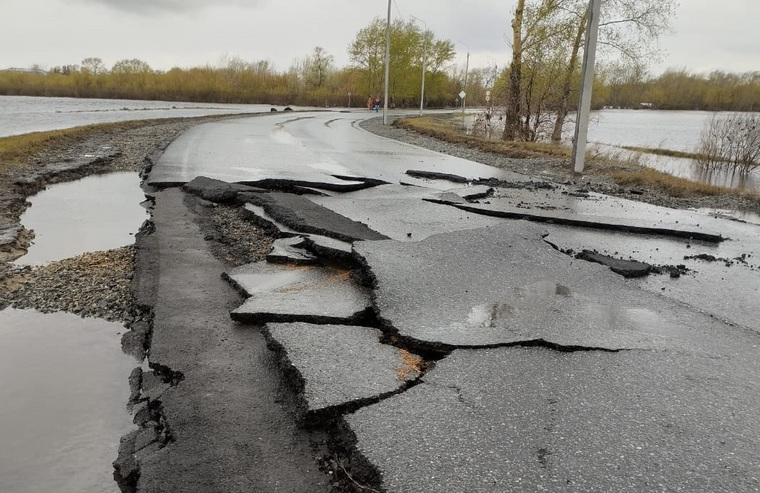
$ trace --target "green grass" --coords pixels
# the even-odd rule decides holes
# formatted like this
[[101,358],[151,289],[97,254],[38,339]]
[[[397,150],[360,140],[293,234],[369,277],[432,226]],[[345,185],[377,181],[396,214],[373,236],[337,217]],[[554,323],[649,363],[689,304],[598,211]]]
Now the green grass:
[[690,159],[694,159],[696,160],[703,159],[707,156],[698,153],[694,153],[658,148],[654,148],[630,146],[623,146],[623,149],[642,153],[666,156],[670,157]]
[[10,166],[26,164],[29,158],[48,148],[63,146],[73,141],[98,132],[107,132],[122,131],[146,125],[147,121],[124,122],[97,124],[84,126],[61,130],[38,132],[0,138],[0,170],[6,169]]
[[639,169],[609,169],[608,172],[617,185],[624,186],[656,188],[673,197],[692,197],[737,194],[736,190],[692,181],[649,168],[643,167]]

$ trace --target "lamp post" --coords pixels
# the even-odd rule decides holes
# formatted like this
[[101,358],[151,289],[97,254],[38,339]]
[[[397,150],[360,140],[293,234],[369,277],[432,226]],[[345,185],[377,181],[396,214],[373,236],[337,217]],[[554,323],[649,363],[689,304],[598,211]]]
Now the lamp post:
[[466,63],[464,82],[462,92],[464,95],[462,98],[462,113],[464,116],[466,105],[466,93],[468,74],[469,61],[470,55],[470,51],[469,46],[465,43],[458,41],[458,43],[462,44],[467,48]]
[[427,27],[426,22],[420,19],[415,16],[411,15],[412,18],[423,23],[424,24],[423,39],[423,54],[422,58],[421,79],[420,113],[418,114],[421,116],[423,115],[424,101],[425,81],[426,69],[426,41],[427,41],[426,37]]
[[391,18],[391,0],[388,0],[387,15],[386,38],[385,61],[384,86],[384,97],[383,120],[384,125],[388,124],[387,118],[388,106],[389,73],[390,51],[390,40]]

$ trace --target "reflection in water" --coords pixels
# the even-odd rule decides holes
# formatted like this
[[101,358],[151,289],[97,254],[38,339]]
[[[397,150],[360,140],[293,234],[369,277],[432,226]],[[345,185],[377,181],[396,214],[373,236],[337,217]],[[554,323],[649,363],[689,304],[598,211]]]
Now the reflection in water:
[[78,255],[90,251],[99,251],[122,247],[134,243],[134,235],[148,216],[147,212],[140,204],[145,198],[139,186],[140,179],[137,173],[125,172],[91,176],[72,182],[55,184],[30,198],[31,205],[21,217],[21,223],[28,229],[35,230],[35,239],[27,254],[16,262],[22,265],[37,265]]
[[542,307],[556,303],[557,296],[567,298],[571,296],[571,290],[563,285],[547,281],[541,281],[525,286],[514,288],[514,298],[511,303],[503,302],[493,302],[474,306],[468,315],[467,326],[471,328],[493,328],[499,326],[501,322],[514,317],[521,311],[535,311],[537,306]]
[[514,309],[506,303],[496,302],[479,305],[472,308],[467,321],[468,326],[472,328],[490,328],[495,327],[496,321],[507,318],[514,313]]
[[286,131],[281,129],[277,129],[271,133],[271,137],[275,142],[286,145],[304,147],[301,141],[290,133]]
[[111,463],[116,458],[120,437],[132,428],[130,417],[125,408],[129,393],[126,375],[137,363],[121,352],[118,332],[124,329],[119,324],[62,313],[50,314],[10,309],[0,311],[0,387],[3,393],[0,405],[0,491],[20,493],[64,491],[82,493],[118,492]]
[[646,308],[597,303],[585,303],[578,306],[579,313],[584,320],[588,321],[589,326],[606,328],[614,332],[623,330],[643,334],[659,336],[665,332],[664,322],[661,316],[655,312]]
[[691,181],[740,190],[760,192],[760,173],[756,171],[745,174],[723,169],[706,169],[698,163],[692,159],[646,154],[641,154],[641,164],[678,177],[684,178]]

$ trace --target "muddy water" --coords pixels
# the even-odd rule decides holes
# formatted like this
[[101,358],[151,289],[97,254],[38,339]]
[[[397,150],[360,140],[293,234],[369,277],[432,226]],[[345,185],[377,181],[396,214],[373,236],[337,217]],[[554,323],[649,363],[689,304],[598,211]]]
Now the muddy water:
[[[0,312],[0,482],[0,492],[119,492],[113,477],[112,461],[117,457],[120,437],[132,428],[131,417],[125,408],[129,393],[127,377],[138,362],[122,353],[119,334],[125,330],[122,325],[97,319],[84,319],[66,313],[42,314],[34,311],[6,309]],[[30,198],[31,205],[20,220],[24,226],[35,231],[35,242],[18,264],[37,265],[78,255],[85,252],[111,249],[134,243],[134,235],[148,215],[140,204],[144,199],[137,173],[115,173],[54,185]]]
[[113,249],[134,243],[134,235],[148,215],[146,210],[140,204],[145,198],[139,186],[138,173],[126,172],[87,177],[77,181],[52,185],[47,189],[28,199],[31,205],[21,217],[22,226],[35,231],[35,240],[28,253],[16,262],[21,265],[37,265],[78,255],[85,252]]
[[129,393],[126,377],[137,362],[121,352],[118,333],[124,330],[121,325],[96,319],[84,319],[66,313],[44,314],[26,310],[7,309],[0,312],[0,387],[2,394],[0,401],[0,492],[62,492],[91,493],[118,492],[111,463],[116,458],[120,436],[132,428],[130,417],[125,408]]

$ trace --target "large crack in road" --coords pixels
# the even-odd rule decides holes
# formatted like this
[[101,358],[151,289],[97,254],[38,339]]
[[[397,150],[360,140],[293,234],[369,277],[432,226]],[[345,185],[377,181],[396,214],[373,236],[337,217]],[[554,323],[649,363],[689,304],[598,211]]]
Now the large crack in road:
[[[199,358],[213,367],[234,358],[227,342],[230,332],[273,351],[264,368],[279,368],[295,406],[286,427],[292,434],[317,433],[322,465],[342,474],[345,491],[410,491],[415,489],[483,491],[610,487],[638,492],[654,481],[701,485],[689,462],[668,456],[683,436],[708,446],[687,446],[688,455],[720,482],[730,480],[714,470],[714,448],[758,425],[749,414],[721,426],[710,416],[754,406],[754,397],[724,402],[691,390],[674,402],[662,402],[693,380],[723,396],[735,396],[742,381],[725,373],[725,368],[758,366],[742,348],[753,342],[755,335],[655,294],[632,287],[605,266],[576,261],[546,241],[546,231],[524,221],[431,236],[415,242],[392,240],[305,198],[302,193],[266,192],[201,178],[185,189],[196,196],[236,205],[282,240],[267,260],[228,270],[208,259],[201,244],[185,244],[192,215],[180,207],[183,193],[173,188],[157,194],[157,232],[164,228],[160,245],[151,245],[172,269],[161,268],[155,306],[161,340],[151,346],[150,361],[157,369],[166,364],[186,377],[179,385],[162,388],[158,420],[172,433],[159,450],[148,449],[135,484],[138,490],[157,491],[160,484],[188,484],[176,472],[186,468],[187,453],[209,456],[187,440],[203,431],[206,412],[242,413],[214,430],[213,447],[226,447],[225,428],[251,414],[242,402],[206,403],[205,382],[225,377],[198,366]],[[225,479],[193,462],[192,482],[214,492]],[[751,474],[744,462],[750,443],[733,446],[731,454],[716,459]],[[208,281],[216,273],[247,299],[242,303],[218,294],[226,289]],[[624,484],[608,475],[611,469],[627,469],[635,479]],[[593,465],[596,455],[610,456],[617,445],[624,448],[614,461]],[[711,375],[716,358],[724,361],[719,379]],[[669,478],[658,464],[667,463],[676,468]],[[262,422],[245,425],[254,435]],[[198,408],[189,420],[182,408]],[[310,475],[311,488],[325,479]],[[731,339],[720,339],[725,330],[732,330]],[[245,464],[251,456],[233,456]],[[278,463],[279,474],[289,472]]]

